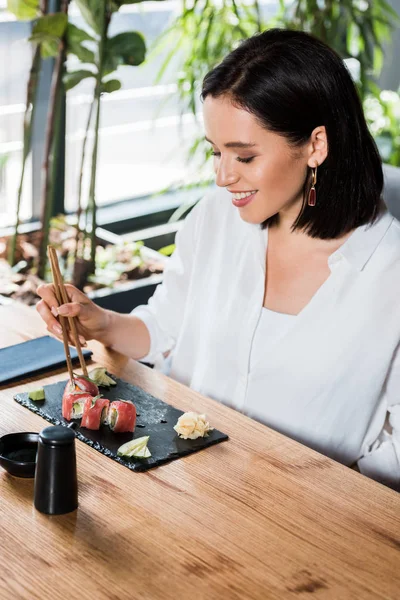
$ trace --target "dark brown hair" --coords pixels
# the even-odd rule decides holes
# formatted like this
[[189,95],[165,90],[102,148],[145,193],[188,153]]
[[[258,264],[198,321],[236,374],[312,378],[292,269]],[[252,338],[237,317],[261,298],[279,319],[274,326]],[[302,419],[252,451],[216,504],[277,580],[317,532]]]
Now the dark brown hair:
[[[316,207],[309,207],[306,200],[310,182],[310,169],[304,185],[303,207],[292,229],[303,229],[312,237],[327,239],[339,237],[359,226],[374,221],[383,205],[381,199],[383,183],[381,158],[366,123],[361,103],[354,83],[342,59],[328,46],[307,33],[280,29],[271,29],[246,40],[205,76],[201,98],[229,96],[235,105],[252,113],[262,126],[287,138],[293,146],[301,146],[308,141],[313,130],[319,126],[325,126],[328,140],[328,157],[318,169],[317,202]],[[277,220],[276,216],[268,220],[264,225]]]

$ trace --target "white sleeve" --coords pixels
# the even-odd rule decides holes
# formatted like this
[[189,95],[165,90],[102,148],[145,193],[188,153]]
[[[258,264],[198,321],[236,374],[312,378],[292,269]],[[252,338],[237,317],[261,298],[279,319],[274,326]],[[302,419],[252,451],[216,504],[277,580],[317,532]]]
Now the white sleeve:
[[192,210],[186,218],[182,229],[177,233],[175,242],[177,247],[169,260],[165,270],[162,283],[157,286],[153,296],[149,299],[148,304],[136,307],[131,313],[142,320],[149,331],[151,343],[149,354],[139,360],[161,366],[163,359],[163,354],[173,349],[179,333],[185,309],[190,283],[200,218],[202,213],[201,206],[205,200],[201,200]]
[[392,361],[391,367],[383,390],[382,401],[372,422],[366,440],[363,456],[359,459],[358,464],[361,473],[400,491],[400,346],[399,346]]

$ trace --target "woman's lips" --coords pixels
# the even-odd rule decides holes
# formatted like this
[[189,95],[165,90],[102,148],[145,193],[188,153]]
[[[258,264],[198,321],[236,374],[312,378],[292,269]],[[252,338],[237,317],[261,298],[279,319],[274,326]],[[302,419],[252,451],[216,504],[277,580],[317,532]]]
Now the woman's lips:
[[243,207],[249,204],[254,198],[257,192],[254,192],[254,193],[247,197],[239,200],[232,198],[232,203],[237,207]]

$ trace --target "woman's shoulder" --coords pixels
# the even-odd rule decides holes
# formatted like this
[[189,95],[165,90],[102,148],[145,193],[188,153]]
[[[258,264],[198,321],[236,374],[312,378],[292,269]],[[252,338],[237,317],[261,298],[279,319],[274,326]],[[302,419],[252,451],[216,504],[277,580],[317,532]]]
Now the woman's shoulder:
[[389,228],[390,234],[393,238],[394,242],[400,247],[400,221],[399,221],[389,213],[387,213],[387,218],[390,222]]
[[371,273],[374,277],[378,274],[382,274],[391,266],[395,268],[400,268],[400,223],[391,215],[386,210],[378,219],[371,223],[358,227],[348,239],[339,251],[356,270]]
[[384,235],[382,239],[382,250],[389,261],[394,263],[398,267],[400,267],[400,222],[388,212],[381,218],[386,221],[387,227]]
[[381,216],[380,220],[369,229],[365,230],[362,236],[358,241],[360,245],[357,253],[360,258],[360,262],[359,267],[369,273],[375,278],[392,281],[392,285],[396,282],[395,286],[398,291],[400,284],[400,222],[395,219],[390,213],[386,212]]

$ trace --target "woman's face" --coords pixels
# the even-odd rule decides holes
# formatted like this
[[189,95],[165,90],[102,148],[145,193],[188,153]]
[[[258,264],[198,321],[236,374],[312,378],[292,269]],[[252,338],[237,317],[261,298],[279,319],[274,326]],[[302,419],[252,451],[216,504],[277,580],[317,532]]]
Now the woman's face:
[[209,96],[204,100],[204,118],[206,137],[212,146],[214,154],[214,167],[217,185],[226,188],[232,195],[232,202],[238,209],[242,219],[250,223],[259,224],[277,213],[287,213],[295,219],[301,209],[304,183],[307,175],[307,165],[309,154],[307,146],[295,149],[289,145],[286,138],[262,128],[253,115],[245,110],[235,107],[227,97],[213,98]]

